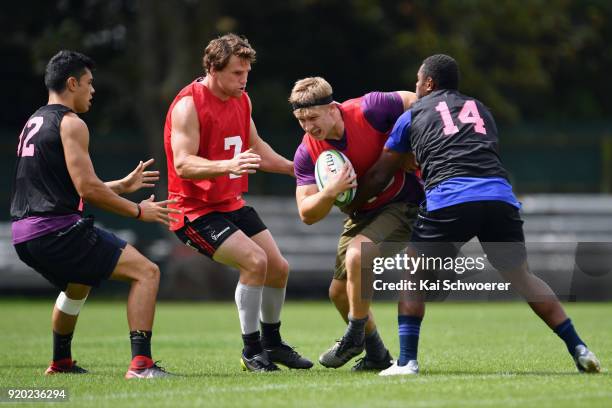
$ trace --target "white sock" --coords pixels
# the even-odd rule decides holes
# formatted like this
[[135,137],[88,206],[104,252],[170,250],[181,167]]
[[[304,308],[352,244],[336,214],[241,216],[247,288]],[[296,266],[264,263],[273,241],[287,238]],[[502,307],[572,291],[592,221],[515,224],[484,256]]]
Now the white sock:
[[261,311],[261,321],[264,323],[278,323],[280,320],[280,316],[285,298],[286,288],[277,288],[265,286],[263,288]]
[[235,300],[238,310],[242,334],[249,334],[259,330],[259,321],[258,321],[262,303],[262,296],[263,286],[253,286],[245,285],[239,282],[237,285],[235,293]]

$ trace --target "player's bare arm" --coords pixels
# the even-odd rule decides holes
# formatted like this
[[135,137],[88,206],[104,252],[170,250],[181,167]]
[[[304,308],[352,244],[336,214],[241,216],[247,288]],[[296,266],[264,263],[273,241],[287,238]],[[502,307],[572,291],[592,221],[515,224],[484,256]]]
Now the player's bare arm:
[[153,202],[153,196],[147,200],[142,201],[139,205],[121,197],[99,179],[95,173],[88,151],[89,139],[89,133],[86,125],[76,114],[66,114],[62,121],[60,129],[61,136],[67,168],[73,183],[78,193],[84,201],[103,209],[128,217],[137,217],[144,221],[168,224],[170,215],[168,215],[179,211],[165,208],[169,201]]
[[255,124],[251,117],[250,128],[249,142],[253,151],[261,157],[260,169],[263,171],[274,173],[286,174],[294,177],[294,173],[293,162],[276,153],[258,134]]
[[333,207],[337,195],[347,190],[347,189],[356,187],[355,180],[356,176],[352,175],[349,167],[345,165],[338,175],[330,177],[323,190],[319,191],[315,184],[296,187],[296,200],[300,217],[303,222],[309,225],[313,224],[326,217]]
[[154,159],[152,158],[145,162],[140,161],[136,168],[125,177],[119,180],[105,182],[106,185],[117,194],[125,194],[133,192],[143,188],[151,188],[155,186],[154,182],[159,180],[160,171],[147,171],[146,168],[154,163]]
[[261,158],[250,149],[229,160],[211,160],[198,156],[200,129],[196,109],[192,97],[184,97],[174,107],[172,113],[172,136],[171,141],[175,170],[180,177],[188,179],[208,179],[229,174],[240,175],[254,173],[259,167]]
[[401,153],[384,148],[377,162],[376,162],[359,181],[357,192],[355,197],[350,204],[342,209],[343,212],[350,214],[362,207],[368,200],[382,191],[389,182],[397,170],[401,168],[405,168],[408,163],[414,163],[414,156],[410,153]]
[[418,99],[416,93],[408,91],[397,91],[397,92],[401,98],[403,103],[403,107],[404,111],[408,110],[412,105]]

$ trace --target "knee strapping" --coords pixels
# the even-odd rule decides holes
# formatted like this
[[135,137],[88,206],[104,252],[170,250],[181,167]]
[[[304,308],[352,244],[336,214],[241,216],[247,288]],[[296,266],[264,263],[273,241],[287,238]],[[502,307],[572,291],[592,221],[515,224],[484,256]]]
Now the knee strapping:
[[85,298],[78,300],[68,298],[66,294],[62,291],[59,295],[57,299],[55,304],[58,309],[64,313],[69,315],[76,316],[79,314],[81,308],[87,299],[87,295]]

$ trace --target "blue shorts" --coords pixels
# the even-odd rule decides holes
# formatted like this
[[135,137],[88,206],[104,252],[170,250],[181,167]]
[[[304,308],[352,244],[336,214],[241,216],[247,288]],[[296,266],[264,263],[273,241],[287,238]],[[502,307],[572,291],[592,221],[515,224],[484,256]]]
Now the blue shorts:
[[76,223],[66,228],[31,240],[16,244],[15,248],[20,259],[60,290],[65,290],[69,282],[96,287],[104,280],[109,279],[127,242],[108,232],[93,226],[93,218],[83,218]]

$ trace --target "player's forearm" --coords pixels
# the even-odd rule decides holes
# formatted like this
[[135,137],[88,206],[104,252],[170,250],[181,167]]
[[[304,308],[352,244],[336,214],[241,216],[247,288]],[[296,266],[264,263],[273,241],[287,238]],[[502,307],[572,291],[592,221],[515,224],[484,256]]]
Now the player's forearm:
[[349,210],[353,211],[358,210],[364,205],[373,197],[380,193],[390,181],[392,176],[384,172],[376,171],[370,171],[358,181],[358,186],[356,194],[349,206]]
[[114,193],[119,194],[123,194],[125,191],[123,181],[123,179],[119,180],[115,180],[106,182],[104,182],[105,185],[111,189]]
[[273,150],[267,143],[262,140],[257,144],[259,145],[252,147],[255,153],[259,154],[262,160],[260,164],[260,169],[266,172],[284,174],[294,176],[293,162],[287,159]]
[[228,174],[229,172],[229,165],[227,160],[209,160],[201,157],[190,155],[175,161],[175,170],[180,177],[186,179],[209,179]]
[[288,160],[283,157],[279,155],[276,160],[269,160],[267,161],[262,158],[260,169],[263,171],[271,173],[276,173],[288,175],[294,177],[294,169],[293,162]]
[[302,221],[306,224],[311,225],[321,220],[327,216],[333,207],[336,197],[325,191],[321,191],[303,199],[298,206],[299,214]]
[[100,181],[96,182],[94,181],[85,186],[82,187],[79,193],[84,201],[99,208],[127,217],[136,217],[138,213],[138,209],[135,203],[120,196],[113,191],[107,184]]

